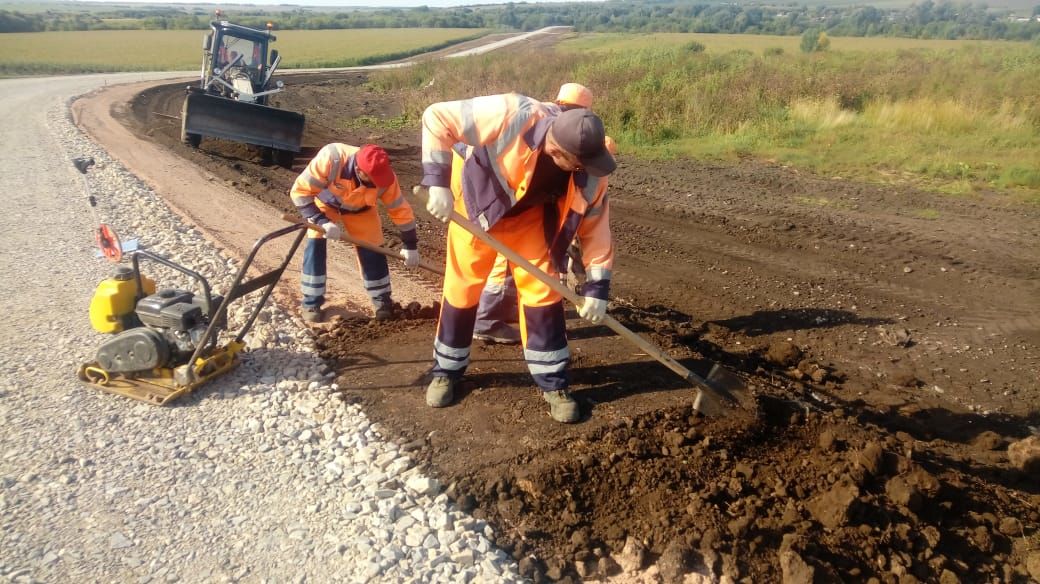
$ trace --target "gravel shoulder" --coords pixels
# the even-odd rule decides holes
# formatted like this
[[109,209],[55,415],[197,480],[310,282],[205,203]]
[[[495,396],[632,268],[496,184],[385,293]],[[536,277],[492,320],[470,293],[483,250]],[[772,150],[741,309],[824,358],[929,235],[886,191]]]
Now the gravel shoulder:
[[[6,275],[0,289],[11,301],[0,328],[4,341],[0,390],[0,511],[0,581],[106,581],[469,581],[474,579],[517,580],[515,563],[489,543],[490,526],[451,509],[438,484],[419,473],[405,447],[392,441],[355,406],[339,402],[335,375],[316,354],[309,335],[297,318],[272,303],[264,309],[240,368],[171,408],[155,408],[94,391],[75,380],[75,365],[89,358],[102,338],[89,328],[86,309],[97,282],[109,274],[110,265],[97,258],[90,235],[93,224],[80,178],[69,162],[73,156],[90,155],[98,162],[88,177],[101,220],[115,226],[124,239],[138,238],[141,246],[204,274],[216,290],[225,290],[237,266],[236,242],[255,240],[250,216],[238,208],[230,221],[211,206],[184,221],[150,185],[186,183],[184,168],[164,165],[153,151],[129,149],[147,171],[139,178],[73,126],[68,115],[68,99],[95,87],[145,79],[140,74],[3,81],[3,132],[12,145],[0,155],[0,180],[12,204],[2,218],[5,252],[0,259]],[[213,219],[221,227],[206,235],[194,220]],[[155,274],[164,285],[189,286],[171,274]],[[225,202],[216,190],[197,194],[212,204]],[[230,316],[232,329],[243,320],[242,304]]]

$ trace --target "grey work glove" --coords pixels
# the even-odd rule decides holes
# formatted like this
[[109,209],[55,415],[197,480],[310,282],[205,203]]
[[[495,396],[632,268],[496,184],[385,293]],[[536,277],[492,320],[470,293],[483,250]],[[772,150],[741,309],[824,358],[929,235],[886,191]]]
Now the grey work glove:
[[409,267],[415,267],[419,265],[420,261],[420,254],[417,250],[402,249],[400,253],[405,262],[405,265]]
[[454,206],[454,196],[451,190],[447,187],[433,186],[429,188],[429,195],[426,206],[427,210],[436,218],[444,222],[449,222]]
[[333,240],[340,240],[344,234],[344,229],[335,223],[330,221],[321,225],[324,231],[325,238]]
[[598,324],[603,321],[605,315],[608,302],[607,300],[590,297],[585,297],[582,305],[578,310],[579,315],[583,318],[594,324]]

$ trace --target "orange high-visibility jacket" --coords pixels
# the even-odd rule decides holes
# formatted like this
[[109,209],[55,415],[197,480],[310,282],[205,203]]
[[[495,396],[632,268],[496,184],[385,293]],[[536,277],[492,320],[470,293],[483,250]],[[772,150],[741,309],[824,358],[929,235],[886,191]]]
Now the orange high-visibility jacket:
[[329,222],[322,210],[327,209],[349,214],[362,212],[375,205],[377,200],[382,201],[391,219],[399,229],[405,249],[416,249],[417,236],[414,216],[411,206],[403,196],[396,176],[392,185],[384,188],[368,187],[361,183],[357,176],[354,156],[361,148],[341,143],[331,143],[321,149],[295,181],[290,193],[292,200],[304,218],[319,224]]
[[[466,100],[436,103],[426,109],[423,116],[422,149],[423,185],[451,187],[453,145],[463,143],[469,146],[461,177],[462,193],[468,217],[477,221],[487,231],[525,195],[551,122],[561,110],[554,105],[514,93],[479,97]],[[562,272],[567,248],[576,236],[581,242],[588,274],[584,295],[607,299],[614,254],[610,228],[606,177],[594,177],[580,171],[572,173],[566,195],[559,199],[559,221],[550,245],[550,251],[555,267]]]

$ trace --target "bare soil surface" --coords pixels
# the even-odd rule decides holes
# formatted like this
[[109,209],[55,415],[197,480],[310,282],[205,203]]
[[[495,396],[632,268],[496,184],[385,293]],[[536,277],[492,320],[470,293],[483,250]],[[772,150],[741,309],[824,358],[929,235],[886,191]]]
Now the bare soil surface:
[[[757,396],[757,408],[716,419],[701,419],[690,408],[694,392],[675,375],[603,328],[571,319],[574,389],[586,415],[579,425],[562,426],[549,419],[516,347],[478,346],[458,404],[440,411],[427,408],[422,400],[435,326],[433,293],[388,324],[346,317],[320,333],[326,356],[337,361],[345,399],[363,402],[369,414],[397,432],[447,485],[456,503],[495,524],[498,543],[521,560],[521,570],[536,580],[598,579],[649,566],[648,577],[679,582],[687,571],[722,573],[738,581],[1027,582],[1040,577],[1040,480],[1036,462],[1009,462],[1008,446],[1038,433],[1040,393],[1040,210],[991,193],[959,198],[902,187],[863,184],[763,163],[648,162],[622,156],[610,190],[617,255],[612,313],[701,375],[716,361],[741,374]],[[328,141],[377,142],[389,150],[403,186],[419,181],[419,130],[344,130],[344,118],[399,114],[394,97],[368,91],[363,72],[294,76],[280,106],[307,114],[306,150],[291,170],[265,165],[258,150],[207,139],[196,152],[178,142],[183,83],[156,87],[134,97],[122,118],[138,135],[271,207],[272,216],[292,208],[286,190],[310,155]],[[420,247],[426,257],[443,258],[444,227],[419,210]]]

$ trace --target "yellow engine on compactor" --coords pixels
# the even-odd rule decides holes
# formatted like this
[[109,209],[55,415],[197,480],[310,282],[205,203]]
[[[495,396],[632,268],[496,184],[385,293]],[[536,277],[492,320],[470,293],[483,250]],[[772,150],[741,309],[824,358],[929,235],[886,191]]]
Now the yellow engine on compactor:
[[[130,267],[121,265],[116,267],[113,275],[100,283],[91,301],[89,313],[92,327],[99,333],[117,333],[133,326],[133,320],[137,295],[137,284],[133,271]],[[142,275],[142,284],[146,295],[155,294],[155,281]]]

